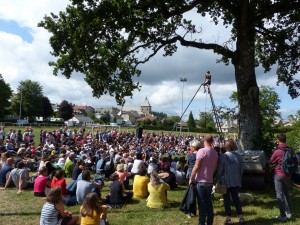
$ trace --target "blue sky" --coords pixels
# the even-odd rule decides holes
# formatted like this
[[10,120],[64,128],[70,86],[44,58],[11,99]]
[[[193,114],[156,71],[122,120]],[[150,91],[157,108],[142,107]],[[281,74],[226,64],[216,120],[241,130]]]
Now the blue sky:
[[31,43],[33,40],[33,38],[31,34],[30,33],[30,29],[28,28],[20,27],[18,23],[14,21],[12,21],[0,20],[0,31],[12,34],[19,36],[25,41]]
[[[0,17],[0,63],[1,73],[5,81],[9,83],[14,91],[18,86],[20,81],[27,79],[39,82],[43,89],[44,94],[54,103],[60,103],[63,99],[78,105],[90,105],[94,108],[112,106],[116,106],[115,99],[109,96],[104,96],[99,99],[93,97],[91,88],[83,80],[84,76],[80,74],[74,74],[69,80],[62,76],[52,76],[52,69],[47,63],[53,59],[50,53],[51,49],[49,43],[50,34],[45,30],[35,25],[51,12],[57,14],[60,10],[64,10],[69,1],[53,0],[1,0]],[[236,90],[233,67],[215,63],[218,57],[209,51],[201,51],[190,48],[179,47],[177,52],[171,57],[164,58],[160,53],[147,63],[141,67],[142,73],[141,77],[134,79],[142,85],[141,91],[134,92],[133,99],[126,98],[126,106],[139,106],[147,96],[154,111],[164,112],[170,115],[181,115],[182,89],[181,77],[186,77],[187,81],[184,86],[183,104],[185,108],[195,93],[201,82],[206,71],[209,70],[213,73],[212,86],[213,95],[216,105],[225,105],[232,106],[229,100],[232,91]],[[275,69],[264,75],[262,68],[257,68],[256,72],[258,85],[268,85],[275,88],[281,99],[281,111],[284,118],[300,109],[299,98],[292,100],[287,93],[287,88],[282,85],[276,87]],[[204,18],[201,25],[203,29],[203,40],[220,40],[228,34],[228,30],[224,30],[223,25],[212,26],[209,18]],[[191,110],[197,119],[200,111],[211,110],[211,102],[201,90],[193,101],[184,118],[187,118]],[[197,18],[194,11],[188,17]]]

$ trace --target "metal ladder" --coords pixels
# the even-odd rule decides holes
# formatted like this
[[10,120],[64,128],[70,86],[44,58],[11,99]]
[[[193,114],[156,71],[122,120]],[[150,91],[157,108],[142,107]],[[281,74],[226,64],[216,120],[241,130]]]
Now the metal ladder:
[[217,128],[220,134],[221,140],[224,140],[224,135],[222,130],[221,127],[220,121],[216,111],[216,108],[213,97],[210,87],[210,85],[205,86],[208,88],[208,92],[210,96],[211,101],[213,110],[213,112],[217,126]]

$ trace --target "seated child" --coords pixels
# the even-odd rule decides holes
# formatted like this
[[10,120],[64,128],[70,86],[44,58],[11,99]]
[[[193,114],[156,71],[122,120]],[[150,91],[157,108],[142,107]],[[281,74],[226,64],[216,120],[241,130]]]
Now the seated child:
[[66,179],[64,177],[64,172],[61,170],[57,170],[51,182],[51,188],[58,187],[58,186],[62,188],[62,194],[65,195],[66,195],[68,191],[67,192],[66,185]]
[[48,177],[47,178],[48,170],[46,167],[41,167],[39,171],[39,175],[40,176],[36,177],[34,184],[34,196],[41,197],[46,197],[47,194],[50,190],[50,181]]

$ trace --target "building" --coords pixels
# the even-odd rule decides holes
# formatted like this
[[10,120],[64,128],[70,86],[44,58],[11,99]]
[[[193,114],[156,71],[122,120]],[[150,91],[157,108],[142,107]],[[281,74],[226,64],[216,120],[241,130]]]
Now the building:
[[142,113],[145,114],[150,114],[151,112],[151,106],[147,98],[148,97],[146,97],[143,103],[140,107]]
[[[235,121],[231,120],[227,120],[219,125],[221,125],[222,132],[225,133],[237,133],[237,123],[236,125]],[[218,127],[216,127],[217,129],[218,131]]]
[[115,107],[105,107],[107,108],[103,107],[105,108],[96,108],[95,111],[95,117],[99,119],[105,114],[108,113],[110,115],[114,115],[119,114],[117,113],[121,110]]
[[67,121],[72,122],[73,122],[74,125],[79,126],[93,126],[94,123],[92,119],[89,117],[84,116],[80,115],[75,115],[74,117]]
[[59,110],[59,104],[51,104],[53,111],[54,112],[58,112]]
[[75,115],[79,115],[88,116],[89,112],[90,113],[94,114],[95,112],[94,108],[90,106],[73,106],[73,112]]
[[152,108],[149,101],[146,97],[142,105],[138,106],[125,106],[121,109],[124,111],[135,111],[139,113],[141,115],[150,114],[152,110]]

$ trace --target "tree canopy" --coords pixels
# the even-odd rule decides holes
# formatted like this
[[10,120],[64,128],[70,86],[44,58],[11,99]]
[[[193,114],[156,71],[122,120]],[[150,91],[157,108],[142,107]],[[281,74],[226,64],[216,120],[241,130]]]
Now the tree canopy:
[[45,96],[44,95],[42,100],[43,102],[43,109],[42,114],[43,118],[48,118],[53,115],[54,111],[52,107],[51,103],[48,97]]
[[300,120],[296,122],[292,125],[292,131],[288,132],[287,135],[287,144],[295,151],[300,150]]
[[10,104],[9,100],[12,95],[12,91],[9,84],[5,82],[1,74],[0,75],[0,109],[0,118],[2,118],[7,114],[8,108],[10,105]]
[[187,124],[189,128],[196,128],[196,125],[193,114],[190,110],[190,113],[188,119]]
[[63,100],[59,106],[58,113],[59,117],[66,121],[67,120],[71,119],[73,116],[73,109],[72,104],[65,100]]
[[[239,0],[224,1],[210,0],[159,0],[155,1],[121,0],[73,0],[66,10],[56,15],[52,13],[38,24],[52,33],[50,41],[56,61],[50,63],[54,68],[54,74],[57,75],[59,71],[68,78],[75,72],[80,72],[86,75],[85,80],[92,88],[94,96],[99,97],[104,94],[114,95],[119,104],[124,104],[124,96],[132,96],[132,91],[141,87],[133,81],[133,77],[140,75],[139,65],[147,62],[161,50],[165,56],[171,56],[177,51],[178,45],[196,48],[202,50],[211,50],[220,56],[220,60],[227,64],[232,63],[234,67],[238,94],[238,101],[240,112],[240,130],[239,135],[241,147],[245,149],[250,149],[254,147],[254,140],[260,136],[260,117],[255,112],[259,111],[259,91],[256,80],[255,67],[261,65],[268,72],[276,63],[278,82],[286,83],[290,95],[294,98],[299,96],[300,81],[293,76],[298,73],[300,68],[299,56],[300,52],[299,34],[300,2],[296,0],[287,1],[283,0]],[[231,31],[231,35],[224,43],[210,42],[203,42],[201,27],[197,27],[192,20],[185,18],[187,12],[198,12],[198,22],[203,16],[210,17],[212,22],[216,24],[221,23]]]
[[214,120],[213,113],[211,112],[201,112],[200,115],[199,124],[200,128],[204,130],[204,132],[216,132],[216,126]]
[[[11,108],[13,112],[22,117],[28,117],[32,119],[33,118],[37,116],[43,116],[43,89],[41,85],[37,82],[29,80],[24,80],[26,81],[21,81],[17,89],[17,93],[12,97],[11,102]],[[19,115],[20,113],[20,108],[21,110],[21,115]]]

